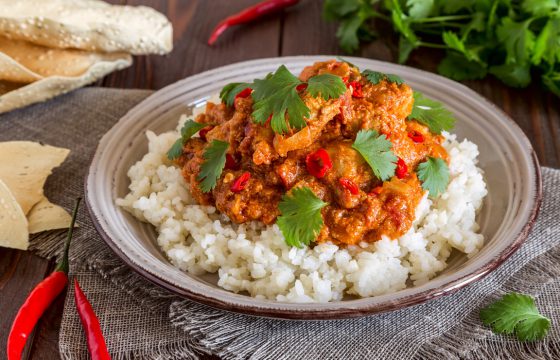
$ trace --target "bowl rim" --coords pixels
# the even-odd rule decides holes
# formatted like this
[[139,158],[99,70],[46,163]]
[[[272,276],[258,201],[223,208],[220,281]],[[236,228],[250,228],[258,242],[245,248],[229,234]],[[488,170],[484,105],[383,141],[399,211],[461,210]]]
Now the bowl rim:
[[[462,277],[449,281],[436,288],[429,289],[400,298],[398,302],[394,301],[387,301],[381,304],[368,304],[358,307],[334,309],[308,309],[296,311],[285,309],[241,305],[234,302],[203,295],[178,286],[166,279],[150,272],[135,263],[119,248],[111,237],[104,229],[96,215],[89,196],[88,179],[93,167],[93,161],[98,153],[101,140],[122,120],[151,98],[176,86],[180,83],[189,79],[190,76],[166,86],[150,95],[127,111],[100,140],[92,154],[90,164],[85,175],[84,188],[85,203],[95,229],[107,245],[124,263],[150,282],[169,291],[174,294],[187,299],[222,310],[256,316],[290,320],[328,320],[358,317],[382,313],[401,309],[420,304],[439,297],[452,294],[466,286],[483,278],[502,264],[517,251],[527,238],[529,233],[536,221],[542,201],[542,177],[540,165],[535,150],[520,126],[507,114],[503,110],[480,94],[460,83],[454,82],[456,86],[485,102],[515,129],[528,145],[531,158],[531,164],[535,171],[535,198],[527,220],[513,241],[493,258]],[[261,61],[282,60],[286,61],[305,58],[336,58],[336,55],[325,55],[307,56],[298,56],[262,58],[248,61],[242,61],[211,69],[191,76],[202,76],[208,73],[231,66]],[[410,68],[420,72],[441,77],[442,76],[430,72],[401,65],[396,65],[405,68]],[[382,62],[378,60],[354,57],[345,57],[349,59],[359,59]],[[451,80],[444,78],[447,82]]]

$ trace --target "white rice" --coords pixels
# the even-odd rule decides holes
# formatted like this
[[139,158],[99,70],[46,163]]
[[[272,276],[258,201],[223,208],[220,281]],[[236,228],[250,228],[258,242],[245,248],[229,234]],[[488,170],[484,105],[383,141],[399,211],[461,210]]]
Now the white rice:
[[[148,130],[149,152],[128,171],[130,193],[123,199],[118,199],[117,203],[136,217],[155,226],[158,233],[158,244],[173,264],[182,270],[193,274],[218,273],[220,287],[235,292],[248,292],[251,296],[289,302],[325,302],[342,299],[345,293],[366,297],[398,291],[406,287],[408,278],[415,285],[426,282],[447,266],[446,261],[452,250],[456,249],[470,256],[480,250],[484,240],[476,220],[476,215],[487,192],[481,169],[477,167],[478,148],[475,144],[466,140],[458,142],[455,135],[446,133],[444,145],[450,156],[451,181],[446,192],[434,201],[424,197],[417,208],[415,223],[408,233],[395,240],[384,238],[374,243],[344,248],[328,243],[302,249],[288,247],[277,225],[267,226],[256,222],[240,225],[233,224],[226,216],[218,214],[214,207],[197,205],[192,198],[179,169],[167,159],[166,152],[179,136],[178,130],[157,135]],[[177,129],[181,128],[184,116]]]

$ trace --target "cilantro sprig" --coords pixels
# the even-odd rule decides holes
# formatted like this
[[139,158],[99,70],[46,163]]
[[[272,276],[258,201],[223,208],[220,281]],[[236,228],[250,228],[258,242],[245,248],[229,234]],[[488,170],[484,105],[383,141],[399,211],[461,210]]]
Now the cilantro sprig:
[[503,296],[500,300],[496,301],[480,311],[480,317],[484,324],[491,327],[494,332],[500,334],[514,334],[521,341],[533,341],[543,339],[547,334],[551,325],[550,319],[542,315],[536,307],[533,299],[527,295],[516,293],[512,293]]
[[390,23],[399,39],[398,58],[400,63],[406,62],[413,50],[421,48],[442,49],[446,54],[438,66],[438,73],[456,80],[481,79],[490,73],[511,87],[525,87],[536,77],[540,78],[543,85],[560,97],[560,0],[491,1],[439,0],[324,0],[323,15],[326,20],[337,21],[339,25],[336,35],[343,50],[350,53],[358,49],[360,42],[371,41],[376,35],[378,26],[382,30],[387,41],[394,42],[393,38],[386,35],[381,21]]
[[400,85],[404,83],[404,80],[398,76],[393,74],[387,74],[367,69],[362,72],[362,75],[366,77],[371,83],[375,85],[379,83],[384,80],[394,84]]
[[252,83],[241,82],[236,83],[230,83],[223,87],[219,94],[220,98],[223,102],[229,106],[233,106],[236,97],[240,92],[249,87],[251,87]]
[[285,240],[288,245],[301,248],[315,240],[323,225],[323,221],[321,213],[321,209],[329,204],[320,199],[307,187],[293,188],[290,193],[284,194],[279,205],[279,209],[281,214],[277,219],[276,223],[284,236]]
[[308,85],[307,90],[309,94],[314,97],[321,96],[324,100],[328,100],[333,98],[337,98],[343,94],[346,90],[346,86],[340,77],[335,75],[329,74],[322,74],[315,76],[311,77],[308,81]]
[[196,122],[189,118],[185,123],[181,129],[181,137],[178,139],[176,141],[168,151],[167,156],[169,160],[174,160],[180,157],[182,153],[183,145],[195,134],[203,128],[207,126],[207,124],[202,124]]
[[417,121],[427,126],[432,133],[440,134],[443,130],[448,131],[452,129],[455,123],[455,119],[453,113],[447,109],[440,103],[434,100],[424,97],[420,92],[414,92],[414,103],[412,111],[408,118],[408,119]]
[[200,181],[200,187],[201,191],[206,193],[211,191],[215,186],[224,168],[226,161],[226,154],[230,143],[218,140],[213,140],[206,148],[203,154],[204,161],[201,167],[197,180]]
[[423,189],[428,191],[431,198],[435,198],[445,191],[449,182],[450,175],[449,174],[449,169],[446,162],[440,158],[428,157],[427,160],[418,165],[417,172],[418,177],[422,182]]
[[392,151],[392,143],[383,135],[378,134],[375,130],[360,130],[357,135],[352,147],[359,152],[369,165],[376,177],[384,181],[390,179],[395,173],[397,157]]

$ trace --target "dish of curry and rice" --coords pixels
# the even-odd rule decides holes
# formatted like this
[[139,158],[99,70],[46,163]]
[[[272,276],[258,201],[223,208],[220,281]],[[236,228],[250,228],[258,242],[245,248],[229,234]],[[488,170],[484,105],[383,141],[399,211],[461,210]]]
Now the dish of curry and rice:
[[478,232],[476,216],[487,193],[482,171],[477,167],[478,147],[468,140],[458,141],[452,132],[454,116],[440,104],[414,91],[398,76],[357,68],[348,62],[331,60],[307,66],[298,77],[282,66],[264,78],[248,83],[227,84],[222,90],[219,99],[211,101],[193,119],[182,116],[176,130],[158,135],[148,130],[149,152],[128,170],[130,192],[116,203],[138,218],[156,227],[158,245],[176,267],[193,274],[218,273],[218,286],[234,292],[247,293],[254,297],[293,302],[324,302],[342,299],[346,295],[368,297],[393,292],[428,281],[444,269],[453,250],[472,256],[482,247],[484,239]]

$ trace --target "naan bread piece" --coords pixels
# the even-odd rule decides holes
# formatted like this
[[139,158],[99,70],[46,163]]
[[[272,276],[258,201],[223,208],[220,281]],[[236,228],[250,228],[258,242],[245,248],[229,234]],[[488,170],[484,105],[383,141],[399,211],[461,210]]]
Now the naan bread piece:
[[27,141],[0,142],[0,178],[8,187],[20,206],[24,214],[27,214],[35,204],[42,200],[44,183],[54,168],[59,166],[69,154],[69,150]]
[[151,8],[142,6],[123,6],[111,5],[103,1],[95,0],[0,0],[0,33],[11,39],[23,40],[54,48],[72,48],[98,52],[113,52],[124,51],[136,55],[152,53],[157,54],[169,53],[172,48],[172,26],[165,16]]
[[59,206],[50,202],[46,197],[43,197],[31,210],[27,216],[29,234],[33,234],[45,231],[51,230],[68,228],[71,223],[71,215],[66,210]]
[[20,206],[6,184],[0,180],[0,247],[6,247],[26,250],[29,244],[28,225],[27,220]]

